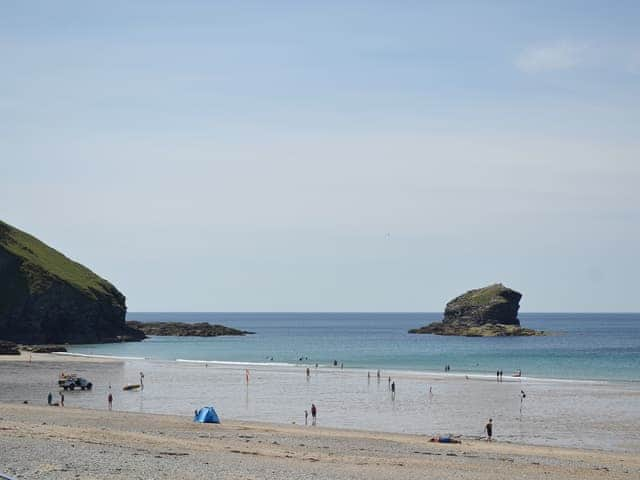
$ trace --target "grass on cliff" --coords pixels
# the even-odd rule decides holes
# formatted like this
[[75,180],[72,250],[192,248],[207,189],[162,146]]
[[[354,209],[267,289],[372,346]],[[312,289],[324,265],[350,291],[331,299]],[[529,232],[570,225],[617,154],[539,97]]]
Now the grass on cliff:
[[100,277],[84,266],[70,259],[61,253],[45,244],[36,238],[0,220],[0,246],[21,260],[21,269],[28,281],[30,291],[34,293],[46,289],[51,283],[53,277],[74,286],[90,297],[95,297],[96,293],[110,294],[114,288],[110,283]]
[[491,303],[505,303],[508,301],[499,294],[506,288],[500,284],[495,284],[482,288],[476,290],[472,290],[463,295],[461,299],[469,303],[473,303],[475,305],[487,305]]

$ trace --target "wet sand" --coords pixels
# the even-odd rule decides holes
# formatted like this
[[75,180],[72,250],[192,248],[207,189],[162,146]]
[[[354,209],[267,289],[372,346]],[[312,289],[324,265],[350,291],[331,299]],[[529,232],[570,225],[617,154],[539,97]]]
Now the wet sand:
[[142,479],[169,478],[192,479],[217,478],[225,479],[292,478],[336,479],[421,479],[425,478],[464,479],[637,479],[640,475],[640,456],[636,453],[619,453],[561,448],[524,446],[499,442],[463,441],[462,445],[428,443],[428,437],[422,436],[232,421],[219,425],[194,423],[188,417],[12,404],[0,404],[0,463],[5,472],[20,478],[57,480],[68,479]]

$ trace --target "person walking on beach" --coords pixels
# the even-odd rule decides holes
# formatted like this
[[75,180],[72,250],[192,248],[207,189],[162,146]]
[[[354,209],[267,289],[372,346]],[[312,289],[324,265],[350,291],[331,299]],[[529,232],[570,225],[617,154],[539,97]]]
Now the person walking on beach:
[[500,380],[500,372],[498,369],[496,372],[496,379],[498,383]]
[[306,371],[306,376],[308,380],[310,376],[310,370],[307,366]]
[[392,401],[393,400],[395,400],[395,390],[396,390],[395,386],[395,382],[394,380],[391,384]]
[[501,369],[499,372],[500,382],[502,382],[503,378],[503,372]]
[[62,391],[59,392],[60,398],[60,406],[63,407],[64,407],[64,395]]
[[47,398],[48,405],[51,405],[52,403],[52,394],[53,393],[49,392]]
[[312,421],[312,425],[316,426],[317,413],[317,409],[315,405],[315,404],[312,403],[311,409]]
[[521,390],[520,395],[520,415],[522,415],[523,402],[526,397],[525,391]]
[[388,380],[388,389],[392,388],[391,387],[391,378],[389,375]]
[[379,369],[377,371],[377,377],[378,381],[379,381],[381,377],[381,373]]
[[144,376],[143,372],[140,372],[140,382],[141,390],[144,390],[144,384],[143,382]]
[[485,430],[487,434],[487,441],[490,442],[492,441],[492,433],[493,427],[492,420],[491,417],[485,427]]
[[305,419],[305,426],[309,425],[308,424],[308,410],[305,409],[304,413]]
[[110,411],[112,410],[113,396],[111,392],[109,392],[108,397],[108,410]]
[[250,373],[248,368],[246,369],[245,370],[245,377],[246,385],[249,385],[249,381]]

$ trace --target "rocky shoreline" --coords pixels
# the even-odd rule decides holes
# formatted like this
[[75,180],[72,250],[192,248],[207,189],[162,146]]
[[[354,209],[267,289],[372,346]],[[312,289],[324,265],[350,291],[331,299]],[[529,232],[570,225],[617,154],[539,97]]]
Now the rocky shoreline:
[[545,335],[545,331],[538,331],[513,325],[495,324],[486,324],[481,326],[458,324],[447,324],[443,322],[437,322],[420,328],[409,330],[409,333],[422,334],[428,334],[456,336],[479,337],[518,336],[538,336]]

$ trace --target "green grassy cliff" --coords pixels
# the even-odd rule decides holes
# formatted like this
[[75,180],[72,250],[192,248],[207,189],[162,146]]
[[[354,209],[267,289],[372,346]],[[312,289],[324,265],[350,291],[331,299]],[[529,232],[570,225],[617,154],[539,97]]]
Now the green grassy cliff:
[[119,340],[137,334],[125,325],[126,299],[111,283],[32,236],[0,220],[0,339],[11,340],[23,343],[88,343]]

